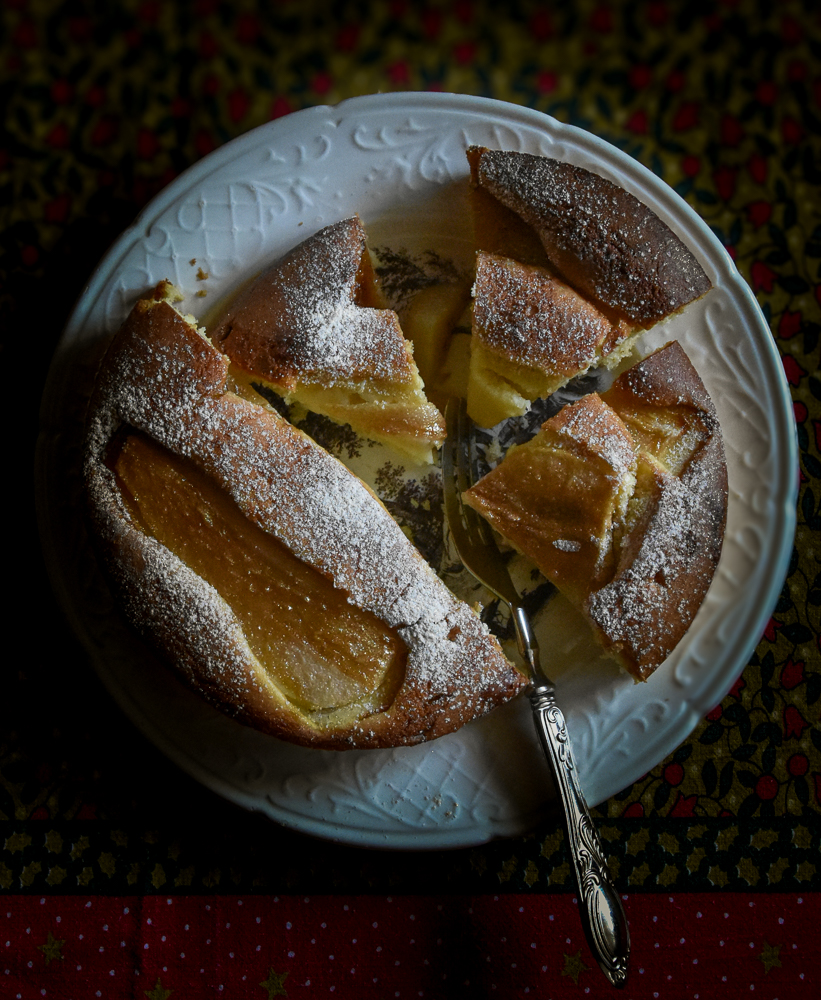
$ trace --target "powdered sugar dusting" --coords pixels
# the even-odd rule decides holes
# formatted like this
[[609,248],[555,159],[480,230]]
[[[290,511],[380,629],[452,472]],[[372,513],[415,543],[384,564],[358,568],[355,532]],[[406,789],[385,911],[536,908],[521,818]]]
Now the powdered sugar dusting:
[[[447,732],[512,696],[524,684],[477,616],[446,589],[370,490],[327,452],[276,414],[225,391],[226,360],[166,303],[154,302],[133,312],[106,358],[92,403],[86,454],[86,486],[96,530],[131,619],[174,659],[187,682],[223,707],[281,735],[323,745],[384,746],[411,742]],[[174,452],[197,463],[229,492],[247,516],[286,545],[294,554],[332,579],[354,604],[371,611],[400,633],[408,648],[406,676],[393,705],[361,727],[348,717],[342,729],[325,728],[291,709],[252,657],[234,616],[216,592],[168,551],[131,525],[105,455],[112,434],[124,424],[148,434]]]
[[657,215],[627,191],[604,178],[569,163],[523,153],[484,150],[480,158],[478,173],[479,184],[533,227],[541,239],[550,260],[572,285],[645,329],[709,291],[711,283],[693,254]]
[[214,340],[239,366],[273,383],[287,385],[295,379],[328,385],[343,380],[371,379],[409,384],[414,379],[408,352],[395,312],[358,305],[356,299],[363,257],[367,254],[364,231],[358,217],[330,225],[289,252],[254,284],[229,310],[214,331]]

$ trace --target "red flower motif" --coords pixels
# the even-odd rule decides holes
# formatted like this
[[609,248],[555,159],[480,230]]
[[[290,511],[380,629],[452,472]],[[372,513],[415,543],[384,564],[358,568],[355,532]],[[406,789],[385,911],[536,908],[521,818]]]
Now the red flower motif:
[[289,101],[284,96],[280,95],[274,99],[271,107],[270,116],[272,120],[288,114],[292,112],[293,108]]
[[769,221],[772,213],[772,208],[769,202],[761,200],[752,202],[747,205],[747,215],[753,225],[757,228]]
[[155,134],[147,129],[143,128],[139,130],[137,138],[137,154],[140,159],[149,160],[155,156],[159,148],[159,142]]
[[740,700],[742,690],[746,687],[746,682],[744,681],[743,675],[738,677],[728,693],[728,695]]
[[194,137],[194,144],[198,155],[202,157],[213,151],[217,146],[211,134],[206,129],[199,129]]
[[458,20],[463,24],[467,25],[473,20],[473,5],[471,0],[456,0],[453,9]]
[[684,102],[674,116],[672,126],[675,131],[684,131],[692,128],[698,124],[699,116],[699,106],[694,102]]
[[762,185],[766,182],[768,170],[768,163],[766,159],[762,154],[754,153],[750,158],[747,165],[750,175],[757,184]]
[[665,3],[653,0],[647,5],[646,12],[648,21],[652,26],[657,28],[665,25],[669,19],[669,12]]
[[755,790],[759,798],[765,801],[770,801],[775,798],[778,792],[778,782],[772,775],[766,774],[760,776],[756,783]]
[[803,754],[799,753],[791,756],[787,763],[787,768],[790,774],[794,777],[799,777],[804,775],[808,772],[809,763],[808,758]]
[[783,120],[781,128],[782,136],[785,142],[792,145],[799,144],[804,137],[804,129],[798,121],[791,117],[788,117]]
[[652,82],[652,70],[647,64],[637,64],[631,67],[629,74],[629,81],[632,88],[636,90],[644,89]]
[[29,818],[32,820],[46,820],[50,819],[50,815],[48,809],[44,806],[38,806],[31,814]]
[[666,766],[663,772],[663,779],[672,786],[677,786],[684,780],[684,770],[681,764],[676,762],[672,762]]
[[424,33],[427,38],[433,40],[440,34],[442,23],[442,12],[428,7],[422,14],[421,20]]
[[794,661],[789,657],[781,671],[780,683],[783,688],[790,691],[805,680],[805,665],[804,661]]
[[744,131],[740,123],[735,117],[725,114],[721,120],[721,141],[725,145],[734,147],[738,145],[744,136]]
[[791,60],[788,66],[787,74],[789,82],[797,82],[802,81],[806,78],[807,72],[807,68],[806,63],[800,60]]
[[74,17],[69,20],[68,30],[70,38],[75,42],[83,42],[88,40],[91,35],[92,29],[91,19],[87,17]]
[[787,44],[792,45],[796,44],[801,41],[803,32],[801,27],[795,19],[785,14],[781,21],[781,37]]
[[220,78],[214,73],[209,73],[203,78],[202,89],[204,94],[208,96],[213,96],[217,94],[221,86]]
[[250,105],[250,98],[246,92],[241,88],[234,88],[228,96],[228,109],[231,120],[236,123],[241,121],[248,112]]
[[315,76],[311,82],[311,87],[317,94],[325,94],[332,88],[333,82],[329,74],[321,72]]
[[45,221],[53,223],[60,223],[64,222],[68,215],[71,204],[71,197],[67,194],[63,194],[53,199],[45,205],[44,213]]
[[193,112],[193,107],[191,101],[177,95],[172,102],[170,111],[175,118],[184,118],[190,116]]
[[538,42],[543,42],[552,37],[554,30],[552,19],[548,11],[541,9],[534,14],[530,19],[529,24],[529,30]]
[[709,721],[714,722],[719,720],[723,714],[723,709],[721,704],[719,703],[715,708],[708,713],[705,717]]
[[99,107],[105,102],[105,93],[102,87],[96,85],[89,88],[85,95],[85,100],[86,104],[92,107]]
[[751,278],[754,291],[762,290],[768,293],[772,293],[773,284],[777,277],[776,273],[761,261],[755,261],[751,267]]
[[410,75],[407,62],[401,60],[392,64],[386,68],[386,73],[393,84],[399,86],[409,83]]
[[666,81],[666,86],[669,91],[677,92],[682,89],[685,83],[685,76],[680,70],[676,70],[671,72]]
[[733,196],[735,190],[737,169],[727,166],[721,166],[716,169],[713,174],[713,180],[715,184],[720,198],[727,201]]
[[644,817],[644,808],[642,804],[638,802],[635,802],[626,807],[622,814],[625,817]]
[[589,22],[591,29],[598,33],[607,34],[613,30],[612,10],[606,5],[602,4],[593,11]]
[[793,405],[794,413],[794,417],[797,424],[801,424],[807,419],[808,413],[806,405],[800,401],[794,401]]
[[536,85],[539,92],[545,94],[550,93],[556,89],[558,85],[558,78],[555,72],[548,70],[542,70],[537,74],[536,81]]
[[69,103],[72,99],[74,95],[74,89],[71,83],[64,79],[54,80],[51,86],[51,97],[54,103],[64,105]]
[[210,32],[204,31],[199,35],[198,46],[200,59],[207,60],[211,59],[217,55],[219,51],[219,45],[215,37]]
[[468,65],[473,61],[475,56],[476,46],[474,42],[466,40],[455,45],[453,49],[453,53],[455,58],[460,65]]
[[68,127],[63,123],[58,123],[50,132],[46,138],[46,142],[53,148],[64,148],[68,146],[70,139],[70,133]]
[[697,175],[701,168],[701,164],[699,158],[691,154],[687,154],[682,161],[682,169],[685,175],[692,178]]
[[801,378],[807,374],[806,372],[791,355],[782,355],[782,364],[789,384],[794,387],[799,385]]
[[335,41],[336,50],[348,52],[355,48],[359,38],[360,26],[357,24],[349,24],[342,27],[337,34]]
[[776,631],[782,627],[783,624],[771,617],[767,625],[763,634],[763,638],[770,642],[776,642]]
[[779,321],[777,334],[780,339],[789,339],[801,332],[803,321],[802,313],[799,311],[791,311],[786,308]]
[[96,805],[92,804],[83,804],[75,815],[76,819],[84,820],[95,819],[97,818]]
[[15,48],[31,49],[37,46],[39,41],[37,29],[35,23],[30,20],[24,20],[18,24],[13,34],[13,44]]
[[694,816],[698,797],[696,795],[685,797],[679,793],[676,801],[670,811],[669,815],[673,817],[690,817]]
[[119,129],[119,121],[115,118],[111,116],[103,116],[96,124],[91,133],[90,139],[93,146],[104,146],[112,142],[118,133]]
[[785,708],[783,715],[783,727],[786,739],[800,738],[804,731],[809,725],[795,706],[790,705]]
[[29,267],[33,267],[37,262],[39,258],[39,252],[36,246],[30,245],[26,245],[21,248],[21,259],[24,266]]
[[638,110],[627,121],[626,126],[630,131],[639,134],[646,134],[648,130],[648,118],[647,113],[643,110]]
[[262,31],[262,26],[259,17],[255,14],[250,12],[246,12],[239,15],[237,20],[236,35],[237,41],[244,45],[254,45]]
[[756,88],[755,96],[759,103],[766,105],[773,105],[776,101],[778,96],[778,92],[775,84],[771,81],[760,81]]
[[160,6],[157,0],[147,0],[138,7],[137,16],[142,20],[151,23],[157,22],[159,16]]

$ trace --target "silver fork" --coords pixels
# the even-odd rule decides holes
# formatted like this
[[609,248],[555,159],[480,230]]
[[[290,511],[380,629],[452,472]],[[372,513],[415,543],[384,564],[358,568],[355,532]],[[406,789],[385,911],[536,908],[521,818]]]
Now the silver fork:
[[447,438],[443,453],[445,515],[456,550],[465,568],[494,595],[509,606],[520,653],[526,665],[530,681],[528,690],[537,733],[554,778],[563,808],[564,825],[579,891],[582,924],[590,949],[605,975],[614,986],[621,987],[625,984],[630,946],[629,929],[620,898],[611,881],[599,838],[580,787],[564,716],[554,697],[555,687],[540,667],[539,648],[527,614],[487,524],[477,513],[462,502],[460,495],[474,483],[473,426],[463,400],[451,398],[446,408]]

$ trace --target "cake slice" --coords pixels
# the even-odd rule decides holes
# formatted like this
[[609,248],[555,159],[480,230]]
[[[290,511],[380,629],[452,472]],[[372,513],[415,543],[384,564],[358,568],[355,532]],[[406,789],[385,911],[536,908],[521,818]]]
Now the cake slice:
[[[617,321],[625,321],[631,328],[648,329],[710,291],[710,281],[693,253],[655,213],[622,187],[588,170],[549,157],[471,146],[467,151],[473,185],[516,214],[538,237],[549,261],[565,281]],[[482,249],[482,219],[477,220],[477,238]]]
[[674,341],[626,371],[603,396],[593,394],[565,407],[528,442],[510,450],[501,463],[465,494],[465,501],[485,517],[496,530],[537,565],[544,575],[585,615],[604,649],[638,680],[645,680],[670,654],[690,626],[706,594],[720,556],[727,510],[727,477],[720,431],[712,401],[681,346]]
[[500,253],[498,231],[507,232],[502,245],[512,247],[511,257],[525,240],[512,220],[506,231],[497,218],[486,219],[483,213],[487,195],[517,216],[538,238],[550,264],[563,279],[616,322],[623,321],[632,329],[647,329],[704,295],[712,285],[693,253],[654,212],[622,187],[591,171],[549,157],[473,146],[467,150],[472,183],[483,195],[476,207],[477,247]]
[[430,463],[444,438],[444,423],[440,412],[427,398],[414,358],[412,346],[404,337],[395,312],[384,307],[374,275],[360,219],[354,217],[326,227],[298,245],[262,275],[233,302],[211,333],[212,340],[249,379],[262,383],[289,401],[296,401],[376,441],[387,443],[417,462]]
[[469,416],[480,426],[491,427],[506,418],[525,413],[534,399],[546,397],[599,363],[611,368],[627,355],[636,336],[624,322],[615,323],[548,269],[480,251],[477,255],[473,308],[470,374],[467,398]]
[[473,610],[450,594],[367,486],[326,451],[268,407],[232,393],[229,360],[172,304],[180,298],[170,284],[164,283],[136,304],[103,360],[90,404],[84,466],[85,491],[93,538],[128,621],[150,641],[186,685],[227,714],[256,729],[303,745],[337,749],[410,745],[448,733],[514,696],[525,684]]

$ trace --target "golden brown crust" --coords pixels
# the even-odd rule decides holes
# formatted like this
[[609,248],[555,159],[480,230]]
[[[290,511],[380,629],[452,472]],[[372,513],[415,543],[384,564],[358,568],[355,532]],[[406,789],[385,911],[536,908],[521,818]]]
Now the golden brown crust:
[[624,189],[597,174],[565,162],[530,154],[473,147],[467,151],[474,184],[520,216],[537,233],[551,263],[571,286],[634,326],[646,329],[705,294],[712,284],[693,254],[653,211]]
[[544,425],[535,439],[509,453],[501,464],[465,495],[467,502],[484,514],[496,529],[529,557],[586,614],[603,645],[636,679],[645,680],[665,659],[687,631],[706,594],[719,560],[726,519],[727,480],[721,436],[712,401],[681,346],[673,342],[624,373],[602,397],[591,396],[567,407]]
[[[87,501],[95,539],[130,622],[154,643],[185,683],[227,713],[256,728],[292,741],[325,748],[376,747],[415,743],[447,733],[513,696],[524,683],[475,614],[446,590],[370,490],[330,455],[276,414],[226,391],[227,361],[169,303],[173,290],[165,283],[135,307],[104,359],[90,406],[84,469]],[[286,545],[293,554],[326,576],[357,606],[367,609],[400,635],[408,650],[404,679],[390,708],[370,714],[352,707],[321,713],[301,711],[287,701],[250,651],[236,617],[215,590],[159,542],[139,529],[129,514],[107,457],[114,436],[124,428],[141,431],[175,454],[192,461],[230,495],[246,517]]]
[[405,339],[394,311],[373,306],[381,301],[372,271],[361,220],[355,217],[330,225],[299,244],[261,276],[232,303],[211,334],[213,341],[239,369],[288,397],[372,437],[407,447],[427,460],[444,439],[444,424],[438,409],[426,400],[410,344]]

